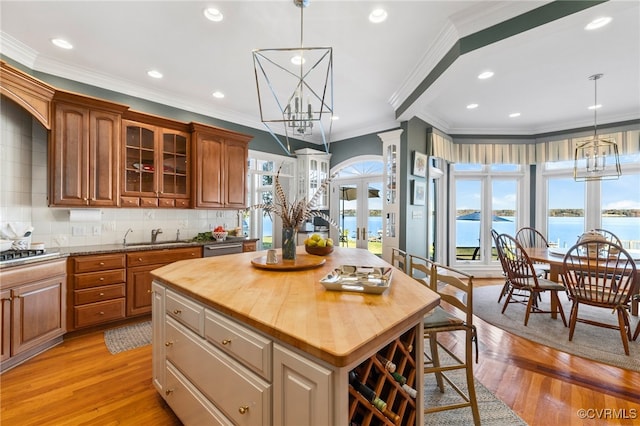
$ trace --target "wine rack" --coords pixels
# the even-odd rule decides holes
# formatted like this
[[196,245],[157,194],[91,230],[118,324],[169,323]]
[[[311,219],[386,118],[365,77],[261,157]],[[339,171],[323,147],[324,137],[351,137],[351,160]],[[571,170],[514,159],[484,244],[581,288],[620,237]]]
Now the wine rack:
[[[416,383],[415,328],[412,328],[380,350],[376,355],[368,359],[351,371],[350,375],[349,396],[349,425],[354,426],[375,426],[379,425],[396,426],[415,425],[416,419],[416,399],[394,377],[392,373],[393,367],[387,368],[386,360],[395,365],[395,373],[403,376],[406,380],[406,386],[415,389]],[[359,391],[360,383],[366,387],[365,392]],[[370,391],[374,393],[378,400],[372,401]],[[422,393],[419,389],[417,398],[423,398]]]

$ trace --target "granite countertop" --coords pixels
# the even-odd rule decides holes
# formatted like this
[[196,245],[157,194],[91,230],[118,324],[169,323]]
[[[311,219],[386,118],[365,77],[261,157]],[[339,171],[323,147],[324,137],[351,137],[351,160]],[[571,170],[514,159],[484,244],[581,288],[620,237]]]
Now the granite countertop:
[[117,252],[124,252],[141,251],[156,250],[166,248],[174,248],[198,246],[211,245],[222,245],[237,242],[253,242],[259,240],[256,238],[238,238],[228,239],[225,241],[195,241],[191,240],[171,241],[160,241],[155,244],[144,242],[135,242],[127,243],[126,247],[121,244],[110,244],[82,246],[64,247],[57,248],[51,250],[58,251],[64,255],[80,255],[101,254]]
[[161,241],[155,244],[130,242],[125,247],[121,244],[108,244],[77,246],[48,248],[44,255],[11,260],[0,262],[0,269],[6,269],[18,266],[42,262],[64,257],[80,255],[109,254],[109,253],[145,251],[162,249],[188,247],[210,245],[222,245],[237,242],[254,242],[259,240],[257,238],[239,237],[220,241],[195,241],[191,240],[171,241]]

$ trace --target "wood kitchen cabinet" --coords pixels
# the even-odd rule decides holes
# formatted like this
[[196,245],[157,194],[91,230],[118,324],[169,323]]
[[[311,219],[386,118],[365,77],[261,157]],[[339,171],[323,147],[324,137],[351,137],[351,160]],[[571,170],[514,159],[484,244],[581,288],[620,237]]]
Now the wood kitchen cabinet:
[[202,257],[202,246],[193,247],[166,249],[158,250],[142,251],[127,253],[127,299],[126,312],[127,316],[133,316],[145,314],[151,312],[152,304],[152,277],[150,272],[155,269],[170,263],[180,260],[199,258]]
[[64,92],[56,92],[54,99],[54,115],[55,119],[50,143],[49,168],[50,179],[49,202],[50,206],[91,207],[113,207],[118,205],[118,175],[121,115],[126,106]]
[[247,208],[247,174],[248,144],[252,136],[234,132],[224,129],[207,126],[196,123],[191,123],[193,151],[193,187],[195,192],[194,201],[194,208]]
[[48,261],[9,268],[0,272],[0,288],[2,321],[1,330],[2,335],[1,362],[1,372],[62,341],[62,337],[66,330],[65,302],[66,288],[66,272],[65,259]]
[[122,129],[123,146],[122,159],[122,175],[121,206],[126,207],[173,207],[186,208],[190,207],[190,137],[186,124],[138,113],[128,112],[125,116],[136,118],[136,120],[128,119],[123,120]]
[[126,262],[124,253],[77,256],[68,258],[69,278],[69,305],[74,308],[68,311],[68,320],[70,331],[124,319],[126,315]]

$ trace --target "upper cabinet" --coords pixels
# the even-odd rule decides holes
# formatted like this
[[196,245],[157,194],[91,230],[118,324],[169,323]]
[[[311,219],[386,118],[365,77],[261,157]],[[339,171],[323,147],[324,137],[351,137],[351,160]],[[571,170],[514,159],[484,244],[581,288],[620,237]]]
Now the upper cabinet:
[[128,107],[64,92],[56,92],[54,99],[54,122],[52,136],[49,143],[50,147],[49,166],[50,184],[49,205],[54,206],[76,206],[112,207],[118,205],[118,157],[120,141],[121,114]]
[[[175,207],[186,208],[190,207],[190,174],[189,170],[190,148],[190,137],[185,124],[134,113],[138,120],[123,119],[122,130],[123,139],[122,166],[123,173],[122,178],[121,207]],[[131,113],[126,116],[135,115]]]
[[[306,198],[308,201],[314,196],[324,181],[329,178],[330,162],[330,154],[306,148],[294,151],[298,160],[298,199]],[[329,191],[325,190],[319,197],[313,208],[320,210],[325,210],[329,208]]]
[[224,129],[192,123],[193,159],[193,168],[194,208],[247,208],[247,176],[248,144],[252,136],[234,132]]

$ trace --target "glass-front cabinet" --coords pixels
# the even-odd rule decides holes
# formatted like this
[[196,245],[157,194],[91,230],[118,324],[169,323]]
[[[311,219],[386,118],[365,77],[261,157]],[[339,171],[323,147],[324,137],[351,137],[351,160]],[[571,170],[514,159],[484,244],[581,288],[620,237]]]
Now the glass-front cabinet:
[[[325,180],[329,178],[330,159],[331,155],[320,151],[306,148],[294,151],[298,160],[298,199],[306,198],[308,201],[312,198],[320,188]],[[329,192],[327,187],[319,197],[314,207],[319,210],[325,210],[329,208]]]
[[399,248],[399,238],[400,234],[399,225],[400,204],[399,195],[401,190],[401,186],[399,178],[400,172],[401,145],[400,140],[402,129],[378,134],[383,146],[383,159],[384,163],[383,186],[384,200],[382,206],[382,221],[383,237],[382,258],[389,262],[391,261],[391,252],[393,248]]
[[124,140],[123,161],[124,176],[123,174],[121,205],[125,207],[129,206],[158,207],[189,207],[189,181],[188,162],[190,134],[185,131],[170,129],[139,122],[124,120],[123,125]]

